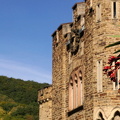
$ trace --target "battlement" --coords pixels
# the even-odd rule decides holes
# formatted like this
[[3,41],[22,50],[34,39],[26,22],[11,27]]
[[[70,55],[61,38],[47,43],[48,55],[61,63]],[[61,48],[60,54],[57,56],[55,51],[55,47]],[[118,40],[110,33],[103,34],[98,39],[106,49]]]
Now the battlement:
[[52,120],[52,86],[47,86],[49,87],[46,87],[42,89],[41,88],[38,92],[38,97],[39,111],[39,120]]
[[85,2],[80,2],[78,3],[77,3],[72,7],[73,11],[73,21],[75,22],[77,18],[78,20],[78,17],[83,16],[85,13]]
[[46,87],[42,89],[41,88],[38,92],[38,103],[41,104],[47,102],[52,99],[52,86],[47,86],[49,87]]
[[71,32],[71,25],[70,27],[71,22],[69,23],[65,23],[60,25],[57,29],[52,35],[53,39],[53,47],[57,47],[60,42],[63,42],[64,35],[66,35],[66,34]]

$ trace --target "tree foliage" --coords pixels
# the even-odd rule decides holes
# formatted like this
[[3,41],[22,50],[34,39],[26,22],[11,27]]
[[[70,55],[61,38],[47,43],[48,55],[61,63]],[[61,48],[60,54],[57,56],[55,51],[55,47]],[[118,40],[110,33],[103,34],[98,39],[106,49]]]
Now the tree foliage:
[[0,106],[2,111],[6,111],[6,114],[0,115],[0,119],[1,118],[4,120],[38,120],[38,106],[37,99],[38,89],[40,89],[44,87],[50,85],[46,83],[39,83],[32,81],[24,81],[20,79],[10,78],[9,78],[5,76],[0,76]]

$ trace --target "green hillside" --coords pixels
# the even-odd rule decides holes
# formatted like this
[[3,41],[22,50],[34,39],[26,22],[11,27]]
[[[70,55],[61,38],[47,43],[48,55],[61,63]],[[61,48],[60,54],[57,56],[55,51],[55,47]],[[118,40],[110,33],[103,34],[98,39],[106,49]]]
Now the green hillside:
[[47,83],[39,83],[32,81],[24,81],[20,79],[9,78],[5,76],[0,76],[0,120],[38,120],[38,110],[37,97],[37,93],[38,89],[40,89],[48,85]]

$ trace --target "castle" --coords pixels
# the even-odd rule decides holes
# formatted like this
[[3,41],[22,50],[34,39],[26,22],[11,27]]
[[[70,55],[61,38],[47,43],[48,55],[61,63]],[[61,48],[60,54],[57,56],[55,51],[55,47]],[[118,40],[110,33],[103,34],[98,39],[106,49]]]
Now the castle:
[[113,52],[117,50],[119,46],[108,48],[105,49],[105,46],[120,40],[120,37],[112,37],[116,35],[120,35],[120,0],[85,0],[85,2],[76,3],[72,8],[73,10],[73,22],[61,24],[57,29],[52,35],[53,41],[53,58],[52,65],[53,71],[52,86],[47,87],[38,91],[38,99],[40,110],[39,112],[40,116],[40,120],[120,120],[120,98],[119,85],[120,75],[117,73],[117,81],[114,82],[110,80],[110,78],[105,75],[103,71],[103,67],[107,64],[108,58],[113,55]]

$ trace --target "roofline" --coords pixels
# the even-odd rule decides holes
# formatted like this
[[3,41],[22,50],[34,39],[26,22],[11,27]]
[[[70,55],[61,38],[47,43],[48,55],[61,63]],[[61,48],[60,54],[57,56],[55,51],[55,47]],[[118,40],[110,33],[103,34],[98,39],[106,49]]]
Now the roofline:
[[72,8],[74,10],[76,8],[77,4],[82,4],[86,2],[77,2],[79,3],[75,3]]
[[69,23],[64,23],[60,25],[57,29],[58,30],[60,30],[62,26],[67,24],[71,24],[73,22],[67,22]]
[[46,88],[51,87],[53,86],[51,84],[47,86],[40,89],[37,90],[39,91]]
[[56,28],[58,29],[54,31],[52,35],[51,34],[52,38],[56,33],[56,31],[59,30],[61,29],[63,25],[68,24],[74,23],[72,22],[67,22],[69,23],[64,23],[60,24],[58,28]]

